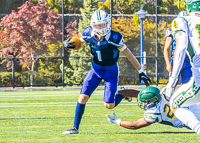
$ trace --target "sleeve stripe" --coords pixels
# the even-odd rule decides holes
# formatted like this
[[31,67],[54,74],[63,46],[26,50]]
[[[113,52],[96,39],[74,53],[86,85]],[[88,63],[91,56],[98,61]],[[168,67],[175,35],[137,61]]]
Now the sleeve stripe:
[[85,41],[82,37],[80,38],[81,42],[85,42]]
[[115,42],[108,41],[108,43],[114,45],[115,46],[119,46],[117,47],[121,46],[122,46],[122,45],[114,43]]
[[146,114],[159,115],[161,115],[161,113],[144,113]]
[[177,35],[177,33],[182,31],[185,32],[182,30],[177,30],[179,31],[176,31],[173,33],[174,37],[176,33]]
[[121,52],[124,51],[127,47],[125,44],[124,45],[118,48]]

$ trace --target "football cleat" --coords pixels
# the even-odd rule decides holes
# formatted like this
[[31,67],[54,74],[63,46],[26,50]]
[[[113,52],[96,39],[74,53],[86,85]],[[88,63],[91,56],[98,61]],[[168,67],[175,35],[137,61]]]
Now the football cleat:
[[62,133],[63,135],[72,134],[78,134],[79,132],[77,128],[76,127],[72,127],[72,128]]
[[124,99],[128,101],[129,102],[133,101],[132,100],[132,97],[125,97]]
[[[129,102],[133,101],[132,100],[132,97],[125,97],[123,98]],[[126,90],[126,88],[124,87],[120,87],[120,90]]]

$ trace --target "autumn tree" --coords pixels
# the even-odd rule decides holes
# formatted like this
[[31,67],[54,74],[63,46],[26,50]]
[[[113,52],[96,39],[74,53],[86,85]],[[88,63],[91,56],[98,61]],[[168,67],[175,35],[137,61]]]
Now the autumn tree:
[[[78,50],[71,50],[70,52],[69,65],[65,67],[66,74],[65,81],[66,84],[82,84],[84,78],[91,66],[91,58],[87,57],[90,56],[91,56],[90,51],[90,47],[83,43],[82,46],[82,48]],[[78,25],[79,36],[80,38],[83,29],[89,26],[90,26],[90,18],[93,13],[98,9],[98,0],[84,0],[84,8],[80,9],[82,15],[82,19],[80,19]]]
[[[30,84],[33,85],[34,65],[37,60],[36,56],[47,55],[48,49],[48,44],[55,44],[60,42],[61,38],[61,30],[59,18],[60,18],[58,14],[53,11],[48,9],[42,4],[34,4],[30,1],[26,1],[22,6],[18,8],[19,10],[18,12],[14,11],[2,18],[0,23],[1,27],[0,34],[0,44],[2,48],[1,53],[2,57],[23,57],[20,61],[20,65],[24,65],[31,72],[30,77]],[[11,68],[11,60],[6,59],[1,63],[7,63],[7,69]]]

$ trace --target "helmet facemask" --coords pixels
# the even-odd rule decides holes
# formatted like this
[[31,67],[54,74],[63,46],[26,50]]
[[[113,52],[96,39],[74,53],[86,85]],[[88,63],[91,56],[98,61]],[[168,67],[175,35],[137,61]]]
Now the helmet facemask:
[[91,21],[90,24],[93,29],[93,32],[97,35],[101,36],[105,36],[106,34],[110,32],[111,28],[111,20],[107,13],[105,11],[101,10],[97,10],[91,17]]
[[159,98],[155,96],[154,98],[147,100],[144,102],[140,101],[140,98],[138,94],[138,98],[137,101],[138,105],[141,109],[145,109],[146,110],[157,105],[161,100],[161,97],[159,100]]
[[160,104],[161,99],[162,99],[160,94],[160,90],[158,88],[150,86],[144,88],[139,92],[137,102],[139,107],[146,110],[149,108],[156,106],[159,102]]

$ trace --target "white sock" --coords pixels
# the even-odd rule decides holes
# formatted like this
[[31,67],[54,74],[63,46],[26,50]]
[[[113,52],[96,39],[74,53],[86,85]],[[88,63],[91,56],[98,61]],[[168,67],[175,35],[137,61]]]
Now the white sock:
[[178,108],[175,112],[175,116],[186,125],[196,132],[199,136],[200,134],[200,122],[197,118],[194,113],[189,110],[185,108]]

